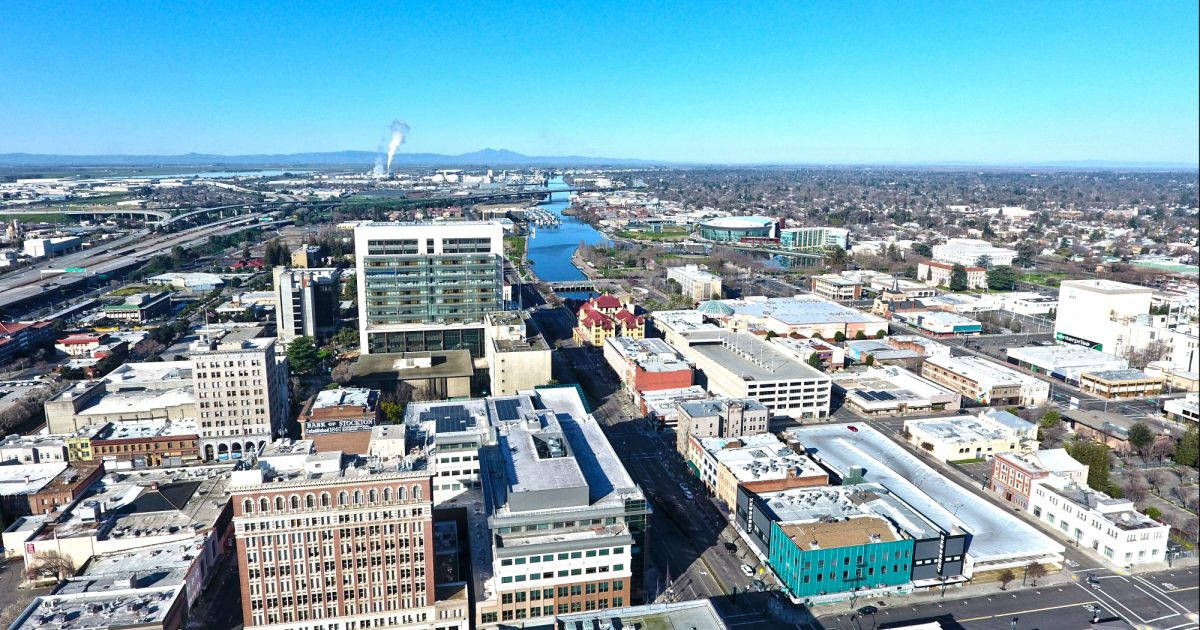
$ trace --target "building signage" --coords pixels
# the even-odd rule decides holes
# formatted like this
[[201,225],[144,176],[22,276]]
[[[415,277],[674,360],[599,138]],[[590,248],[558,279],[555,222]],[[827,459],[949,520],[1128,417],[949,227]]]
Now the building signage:
[[1077,345],[1087,347],[1094,350],[1101,351],[1103,350],[1102,344],[1081,338],[1061,332],[1055,332],[1055,340],[1068,344]]
[[305,422],[304,430],[306,435],[312,435],[331,434],[344,432],[361,431],[369,431],[374,425],[373,420],[366,418],[356,418],[358,419],[314,421],[309,421]]

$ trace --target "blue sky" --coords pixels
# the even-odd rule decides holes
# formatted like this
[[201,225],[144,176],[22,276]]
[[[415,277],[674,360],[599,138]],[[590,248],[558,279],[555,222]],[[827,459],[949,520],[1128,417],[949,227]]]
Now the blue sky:
[[413,131],[402,151],[465,152],[488,146],[535,154],[570,154],[715,162],[905,163],[951,161],[999,163],[1086,160],[1198,162],[1198,21],[1196,0],[1152,2],[945,2],[636,3],[552,2],[515,7],[480,3],[274,3],[84,3],[30,2],[5,4],[0,50],[0,152],[94,153],[289,152],[377,148],[393,118],[407,120]]

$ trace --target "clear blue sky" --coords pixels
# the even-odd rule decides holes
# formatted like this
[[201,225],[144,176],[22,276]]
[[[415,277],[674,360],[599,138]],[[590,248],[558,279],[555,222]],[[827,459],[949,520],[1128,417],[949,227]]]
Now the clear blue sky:
[[1198,21],[1196,0],[1156,2],[905,2],[663,3],[548,2],[523,8],[476,4],[260,3],[6,2],[0,38],[0,152],[93,153],[252,153],[376,149],[394,117],[411,124],[410,142],[400,150],[457,153],[495,146],[532,154],[566,154],[721,162],[920,162],[935,161],[1025,162],[1087,160],[1198,162]]

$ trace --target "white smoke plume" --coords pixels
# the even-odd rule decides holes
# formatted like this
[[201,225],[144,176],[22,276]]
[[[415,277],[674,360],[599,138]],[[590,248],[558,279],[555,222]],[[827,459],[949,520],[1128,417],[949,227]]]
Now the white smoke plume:
[[396,119],[389,125],[389,129],[392,133],[387,152],[386,173],[391,173],[391,165],[395,153],[399,146],[404,142],[409,130],[409,126],[403,121]]

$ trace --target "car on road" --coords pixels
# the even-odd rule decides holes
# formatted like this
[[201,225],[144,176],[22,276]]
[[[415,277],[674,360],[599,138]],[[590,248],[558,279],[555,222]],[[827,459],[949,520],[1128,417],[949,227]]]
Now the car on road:
[[1089,573],[1086,578],[1087,582],[1092,585],[1099,585],[1100,581],[1095,574]]
[[736,553],[738,549],[736,544],[732,542],[724,542],[724,546],[727,551],[731,553]]
[[689,500],[694,500],[694,496],[692,492],[689,490],[684,489],[683,492],[684,496]]
[[857,612],[862,615],[873,615],[878,612],[878,608],[872,605],[868,605],[859,608]]
[[746,564],[742,564],[740,568],[743,573],[748,577],[753,575],[753,569],[750,565]]
[[766,585],[764,581],[760,579],[753,579],[750,586],[756,591],[761,592],[766,590]]
[[856,426],[852,425],[848,425],[846,428],[852,432],[858,432],[858,428]]

